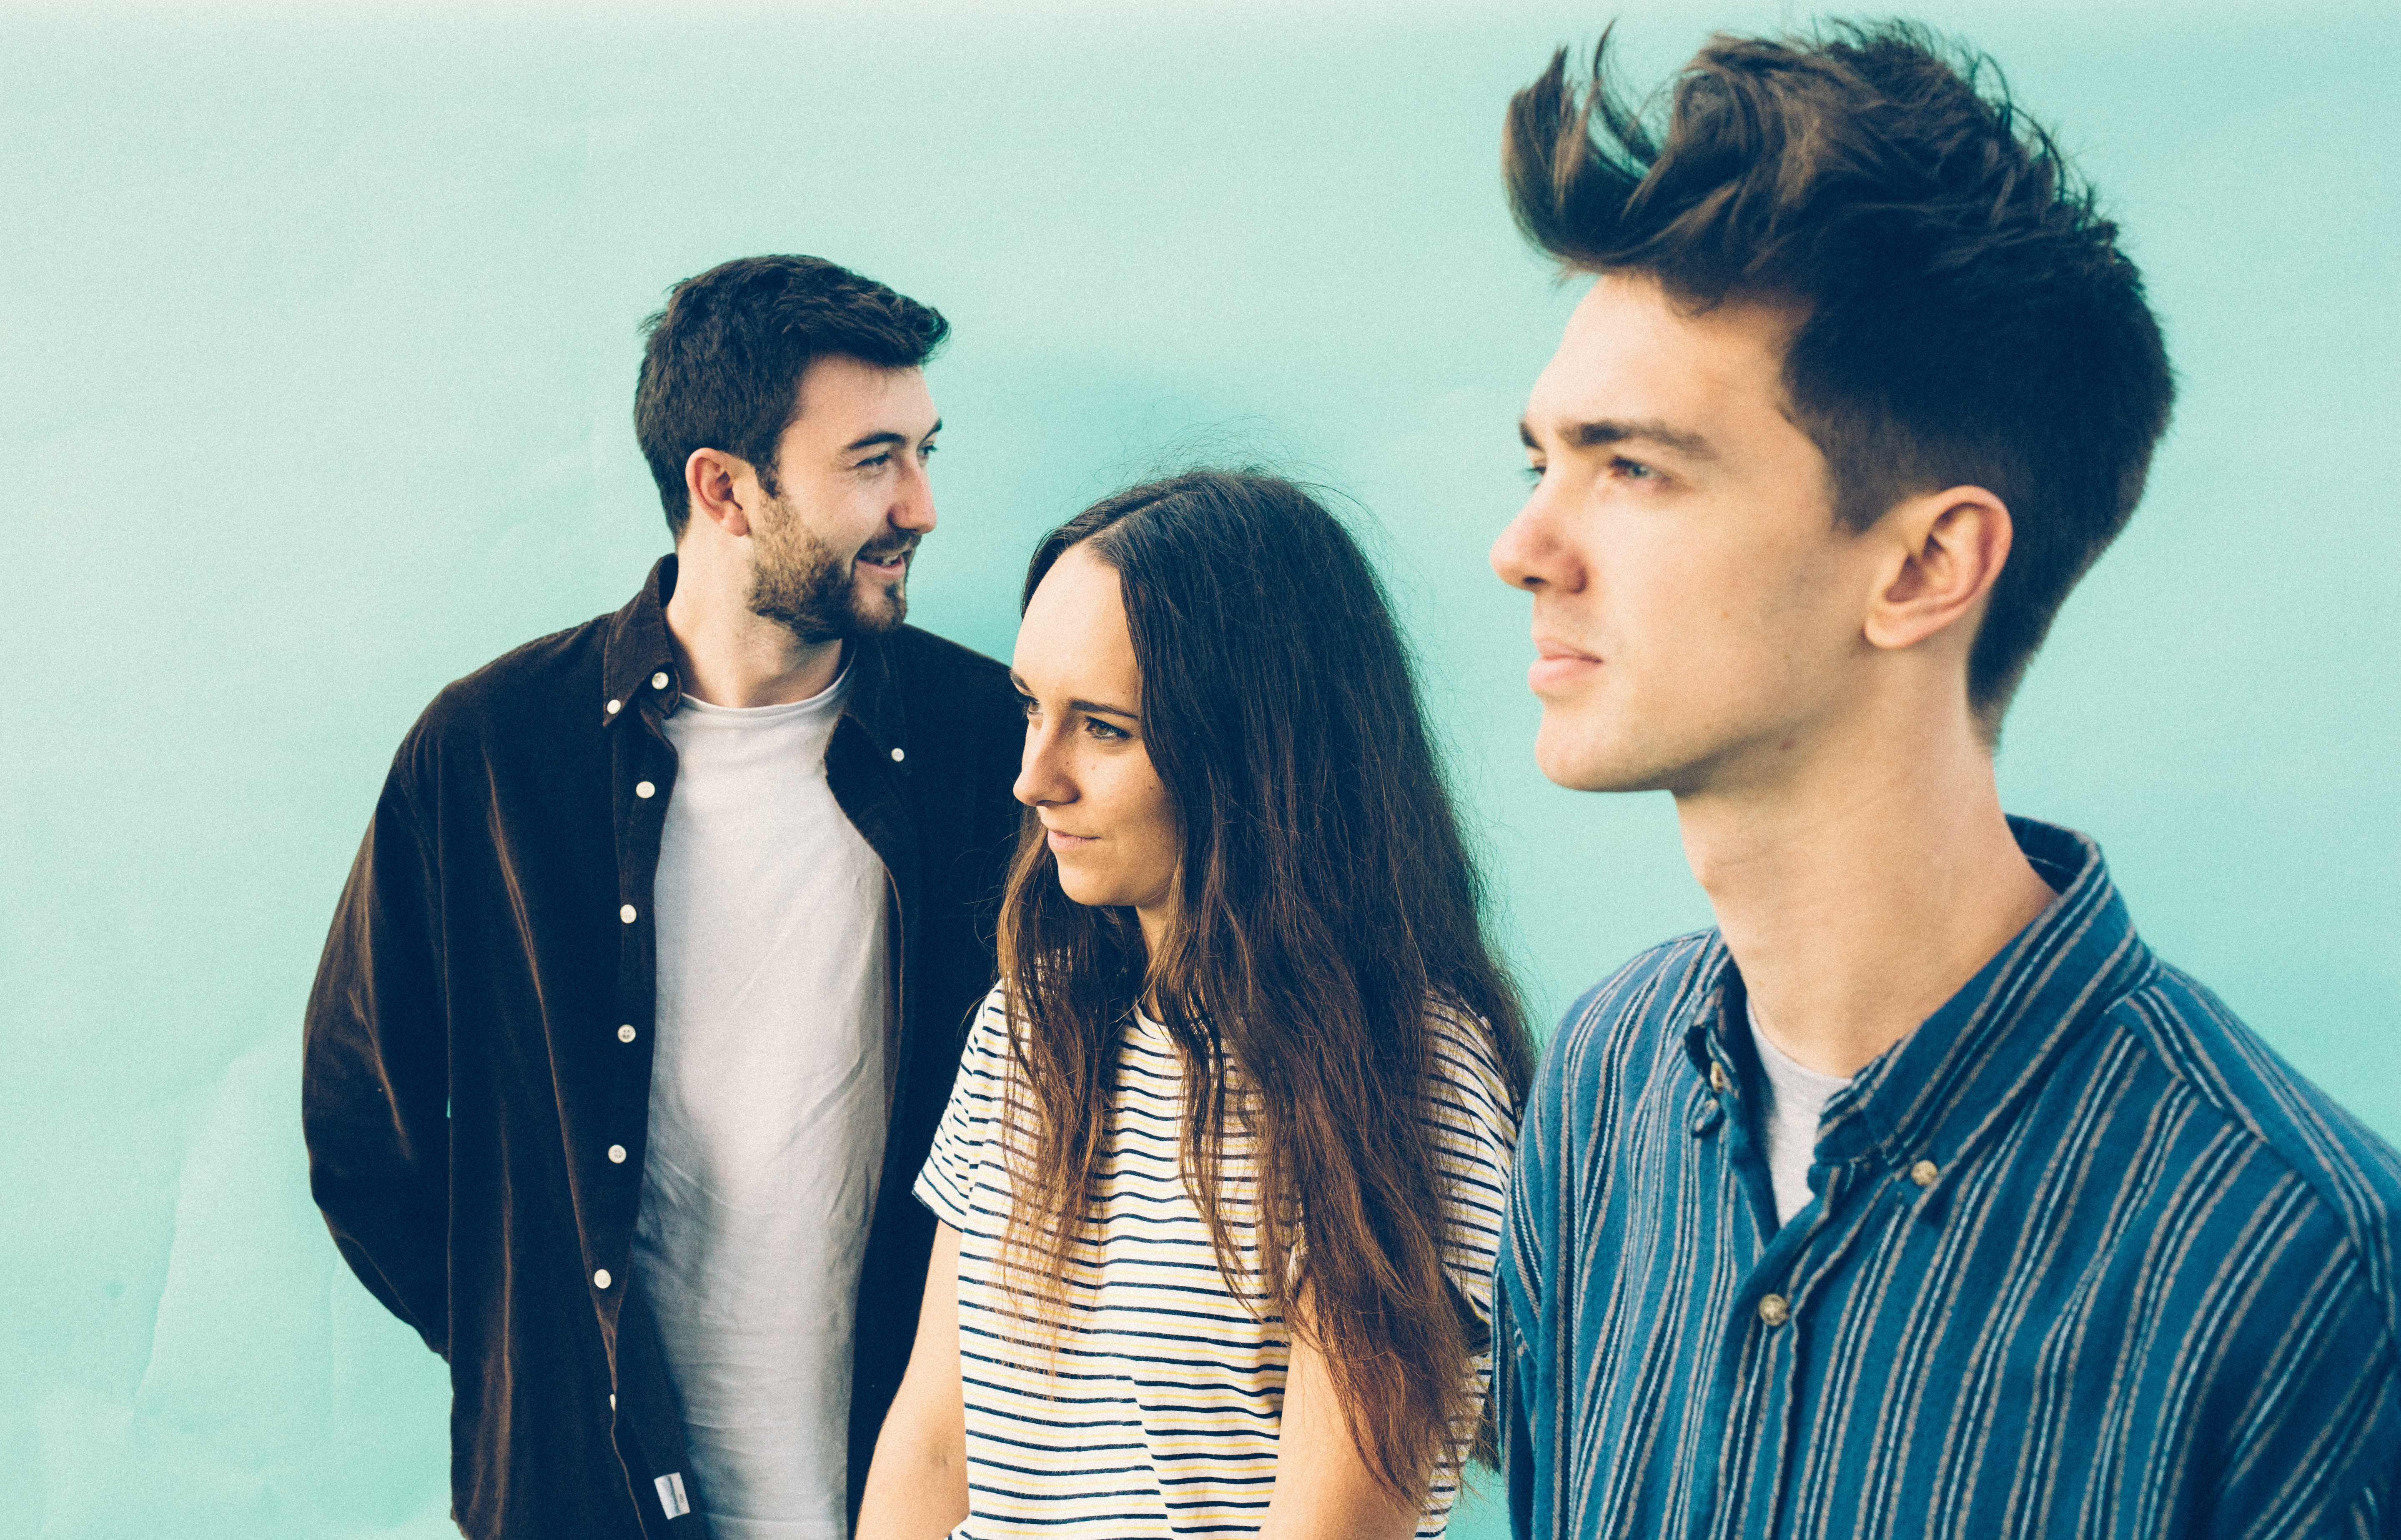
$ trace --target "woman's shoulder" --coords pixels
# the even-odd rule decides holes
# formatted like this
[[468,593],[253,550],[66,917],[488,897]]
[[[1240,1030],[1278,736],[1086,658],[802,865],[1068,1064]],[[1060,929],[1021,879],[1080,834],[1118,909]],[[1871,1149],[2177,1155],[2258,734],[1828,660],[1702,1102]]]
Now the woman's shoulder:
[[1424,1016],[1430,1038],[1429,1082],[1437,1117],[1447,1122],[1462,1120],[1502,1127],[1514,1133],[1517,1119],[1515,1097],[1511,1094],[1495,1032],[1485,1017],[1453,1001],[1438,999],[1430,1003]]

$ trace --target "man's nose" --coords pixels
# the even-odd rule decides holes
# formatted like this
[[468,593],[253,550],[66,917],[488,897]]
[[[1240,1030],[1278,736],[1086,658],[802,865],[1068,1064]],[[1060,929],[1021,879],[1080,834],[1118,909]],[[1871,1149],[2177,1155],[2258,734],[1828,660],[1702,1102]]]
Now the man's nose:
[[888,520],[897,528],[923,534],[936,528],[937,519],[932,490],[925,464],[919,459],[905,473],[894,506],[887,512]]

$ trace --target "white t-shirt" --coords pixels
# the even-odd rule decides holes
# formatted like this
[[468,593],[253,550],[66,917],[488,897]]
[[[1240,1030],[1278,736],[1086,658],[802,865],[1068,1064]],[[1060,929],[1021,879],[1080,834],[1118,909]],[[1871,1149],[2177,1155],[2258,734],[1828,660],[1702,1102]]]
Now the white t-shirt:
[[664,728],[679,760],[664,823],[656,882],[657,1016],[642,1190],[633,1253],[634,1274],[657,1315],[665,1364],[681,1402],[698,1508],[717,1540],[846,1540],[847,1442],[856,1297],[885,1136],[889,967],[885,867],[833,799],[823,763],[847,687],[847,676],[810,700],[775,707],[726,709],[686,698]]
[[1768,1081],[1763,1090],[1764,1126],[1778,1225],[1787,1223],[1814,1199],[1807,1179],[1824,1107],[1833,1094],[1851,1083],[1849,1078],[1830,1076],[1803,1066],[1776,1047],[1761,1028],[1755,1007],[1749,1007],[1749,1017],[1752,1039]]
[[[1005,1128],[1004,1109],[1015,1071],[1001,989],[995,988],[971,1030],[959,1077],[914,1192],[961,1236],[958,1307],[970,1514],[953,1540],[1163,1540],[1172,1535],[1233,1536],[1256,1531],[1271,1495],[1290,1339],[1283,1320],[1226,1288],[1204,1217],[1182,1177],[1183,1059],[1164,1026],[1137,1017],[1112,1064],[1092,1231],[1069,1262],[1064,1318],[1055,1332],[1028,1321],[998,1258],[1013,1189],[1009,1168],[1030,1152],[1030,1130]],[[1444,1264],[1462,1300],[1487,1324],[1517,1121],[1484,1024],[1434,1012],[1436,1087],[1427,1107],[1443,1182]],[[1423,1540],[1442,1536],[1459,1483],[1455,1463],[1438,1471],[1416,1533]],[[1248,1134],[1228,1127],[1220,1174],[1230,1196],[1245,1195],[1253,1182]],[[1245,1251],[1253,1226],[1240,1203],[1228,1204],[1228,1226]],[[1479,1353],[1471,1367],[1480,1387],[1489,1381],[1490,1356]]]

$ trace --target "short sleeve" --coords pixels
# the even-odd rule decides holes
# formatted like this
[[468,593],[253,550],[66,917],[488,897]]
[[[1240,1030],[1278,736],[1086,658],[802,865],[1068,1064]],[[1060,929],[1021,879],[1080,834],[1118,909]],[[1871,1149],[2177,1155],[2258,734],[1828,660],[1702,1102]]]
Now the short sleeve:
[[1429,1089],[1429,1115],[1434,1123],[1438,1176],[1445,1188],[1444,1263],[1452,1284],[1483,1325],[1490,1325],[1493,1275],[1506,1213],[1509,1180],[1519,1122],[1494,1051],[1489,1028],[1480,1019],[1438,1010],[1430,1015],[1435,1058]]
[[1009,1065],[1005,984],[995,984],[980,1010],[963,1052],[961,1066],[926,1162],[912,1189],[915,1197],[944,1223],[958,1231],[966,1231],[985,1148],[1001,1108]]

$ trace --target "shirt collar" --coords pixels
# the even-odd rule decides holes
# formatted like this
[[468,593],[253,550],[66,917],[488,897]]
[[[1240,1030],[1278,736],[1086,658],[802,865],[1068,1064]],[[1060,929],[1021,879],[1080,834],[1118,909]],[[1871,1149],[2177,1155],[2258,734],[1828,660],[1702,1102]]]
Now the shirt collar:
[[[1864,1068],[1827,1103],[1820,1124],[1817,1158],[1827,1164],[1866,1159],[1889,1165],[1930,1162],[1941,1171],[2004,1123],[2065,1051],[2155,968],[2093,842],[2076,832],[2011,817],[2010,828],[2031,865],[2056,892],[2055,900],[1926,1022]],[[1716,956],[1705,960],[1686,1049],[1706,1079],[1711,1063],[1736,1066],[1733,1025],[1747,1004],[1741,980],[1721,939],[1713,939]]]
[[[657,560],[640,589],[607,624],[603,648],[601,710],[604,725],[612,724],[632,709],[648,705],[659,717],[671,713],[681,699],[680,673],[664,612],[677,583],[677,557],[671,553]],[[846,639],[844,667],[854,676],[844,702],[844,715],[864,729],[878,755],[906,772],[906,713],[889,649],[883,638],[867,636]]]
[[669,553],[655,563],[639,591],[609,621],[604,639],[601,705],[604,725],[611,724],[642,700],[654,697],[661,714],[671,711],[680,696],[679,677],[664,610],[675,588],[678,558]]

